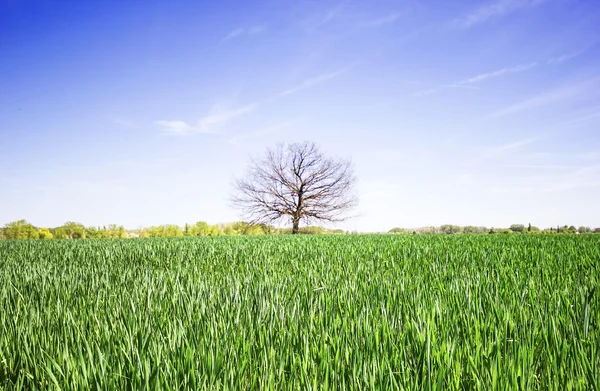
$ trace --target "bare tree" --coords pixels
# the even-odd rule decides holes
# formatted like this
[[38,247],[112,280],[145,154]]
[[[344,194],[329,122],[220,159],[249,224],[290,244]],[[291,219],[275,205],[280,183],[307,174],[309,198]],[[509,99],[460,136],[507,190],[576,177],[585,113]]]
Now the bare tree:
[[279,144],[273,149],[267,149],[265,156],[259,160],[252,160],[246,175],[241,179],[237,179],[234,184],[236,193],[232,198],[233,204],[244,212],[246,219],[252,223],[271,223],[282,220],[289,219],[292,225],[292,233],[297,235],[300,221],[308,223],[314,221],[337,222],[345,219],[344,214],[358,202],[354,192],[355,178],[351,162],[347,160],[335,160],[324,156],[312,141],[287,145]]

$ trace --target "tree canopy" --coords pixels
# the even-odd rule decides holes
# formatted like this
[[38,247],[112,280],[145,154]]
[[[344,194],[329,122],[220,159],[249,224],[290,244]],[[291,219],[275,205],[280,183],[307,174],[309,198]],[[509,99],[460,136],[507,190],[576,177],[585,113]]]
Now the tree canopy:
[[241,210],[244,215],[244,219],[252,223],[269,224],[286,219],[292,225],[292,234],[299,233],[299,222],[310,223],[314,221],[329,222],[343,221],[347,217],[346,213],[357,204],[357,198],[354,193],[355,178],[350,160],[339,160],[327,157],[321,152],[316,144],[311,142],[304,142],[286,145],[280,144],[273,148],[269,148],[261,159],[252,161],[244,177],[235,181],[235,187],[232,199],[233,205]]

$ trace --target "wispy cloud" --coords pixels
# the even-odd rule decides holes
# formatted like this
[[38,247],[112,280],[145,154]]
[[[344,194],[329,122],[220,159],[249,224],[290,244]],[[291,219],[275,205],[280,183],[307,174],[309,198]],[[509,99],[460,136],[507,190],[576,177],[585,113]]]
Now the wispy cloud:
[[575,51],[552,58],[547,61],[550,64],[557,64],[568,61],[583,54],[596,45],[600,40],[600,39],[596,38],[586,45],[580,49]]
[[410,80],[405,79],[401,80],[397,80],[398,83],[413,85],[420,85],[427,84],[422,81],[418,80]]
[[600,80],[600,77],[596,77],[571,86],[565,87],[539,95],[510,106],[489,115],[489,118],[497,119],[511,114],[515,114],[524,111],[537,108],[576,97],[590,90],[597,90],[595,88]]
[[448,84],[443,87],[452,88],[458,88],[467,89],[471,89],[475,90],[480,88],[476,86],[466,85],[465,85],[458,83],[456,84]]
[[166,133],[177,135],[185,135],[193,133],[213,133],[228,122],[236,118],[251,112],[255,110],[258,104],[254,103],[242,107],[231,109],[226,109],[217,106],[212,109],[211,113],[200,119],[199,119],[195,125],[188,124],[186,121],[176,120],[165,120],[155,121],[155,124],[159,125]]
[[443,90],[451,88],[467,89],[476,90],[474,89],[479,89],[479,87],[456,84],[446,84],[436,87],[431,88],[424,90],[418,91],[413,95],[418,96],[429,95]]
[[596,110],[592,112],[567,121],[564,125],[569,126],[576,126],[580,125],[596,120],[600,120],[600,108],[597,108]]
[[251,112],[255,110],[258,105],[254,103],[245,106],[233,109],[223,109],[218,107],[214,108],[210,114],[202,118],[198,122],[198,126],[202,129],[209,130],[214,128],[214,126],[221,125],[233,119],[243,115]]
[[548,170],[552,171],[557,170],[569,170],[583,168],[582,166],[574,165],[562,165],[540,164],[509,164],[505,165],[495,165],[492,167],[501,168],[527,169]]
[[520,9],[537,6],[548,0],[500,0],[488,4],[476,9],[463,18],[456,19],[453,23],[455,27],[462,28],[468,28],[486,21],[493,18],[507,15]]
[[449,88],[479,89],[472,84],[474,84],[482,82],[486,80],[496,78],[504,75],[517,73],[529,70],[539,65],[534,61],[533,63],[524,64],[511,67],[507,67],[493,71],[477,75],[454,83],[442,85],[441,86],[419,91],[414,95],[418,96],[431,94]]
[[507,74],[511,74],[526,71],[538,66],[539,63],[533,62],[531,63],[525,64],[512,67],[508,67],[500,69],[486,73],[480,74],[462,81],[457,84],[471,84],[481,82],[485,80],[499,77]]
[[[199,119],[195,124],[180,120],[163,120],[155,121],[155,124],[161,127],[166,133],[176,135],[187,135],[193,133],[213,133],[230,121],[236,118],[254,111],[259,105],[259,101],[258,102],[235,108],[229,108],[221,106],[214,106],[209,114]],[[346,67],[337,71],[319,75],[305,80],[301,83],[273,96],[262,100],[261,104],[289,95],[327,81],[336,77],[350,67]]]
[[396,12],[389,15],[385,16],[379,18],[364,22],[364,25],[370,27],[378,27],[396,22],[402,15],[401,13]]
[[185,135],[194,131],[194,127],[188,124],[184,121],[174,120],[158,120],[160,121],[155,121],[155,125],[156,124],[163,128],[164,131],[171,134]]
[[263,32],[267,30],[267,26],[265,25],[256,25],[247,29],[247,33],[251,35],[258,34]]
[[522,139],[510,143],[497,146],[484,150],[480,158],[489,159],[512,153],[519,150],[528,145],[533,143],[539,139],[539,137],[531,137],[529,138]]
[[239,27],[231,31],[226,35],[222,38],[220,42],[222,43],[241,36],[244,35],[255,35],[263,32],[267,29],[267,25],[256,25],[246,28]]
[[334,78],[338,76],[343,71],[342,70],[324,74],[323,74],[310,78],[306,79],[301,83],[297,85],[287,89],[279,94],[280,96],[284,96],[292,94],[312,86],[325,82]]
[[334,7],[327,10],[316,13],[304,19],[299,23],[302,28],[307,32],[312,32],[323,25],[327,24],[333,20],[341,14],[344,8],[344,4],[340,3]]
[[237,37],[241,35],[245,32],[245,30],[241,28],[236,28],[238,29],[233,30],[220,40],[222,41],[220,42],[224,42]]
[[556,57],[554,57],[548,60],[549,65],[550,64],[555,64],[564,62],[574,58],[583,53],[581,52],[574,52],[576,53],[567,54]]

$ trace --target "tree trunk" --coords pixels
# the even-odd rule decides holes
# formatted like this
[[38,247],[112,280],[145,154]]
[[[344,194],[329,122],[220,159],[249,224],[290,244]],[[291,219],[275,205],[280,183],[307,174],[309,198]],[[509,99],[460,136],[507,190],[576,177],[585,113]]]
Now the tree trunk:
[[299,219],[297,218],[293,218],[293,221],[292,234],[298,234],[299,230]]

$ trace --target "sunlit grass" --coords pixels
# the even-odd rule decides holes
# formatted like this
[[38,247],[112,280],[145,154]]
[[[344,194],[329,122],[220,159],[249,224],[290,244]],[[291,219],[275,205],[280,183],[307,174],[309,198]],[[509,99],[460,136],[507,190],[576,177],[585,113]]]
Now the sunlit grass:
[[596,236],[477,236],[362,236],[244,237],[67,241],[0,241],[0,389],[128,390],[149,389],[474,389],[538,389],[542,390],[597,389],[600,377],[599,292],[600,239]]

